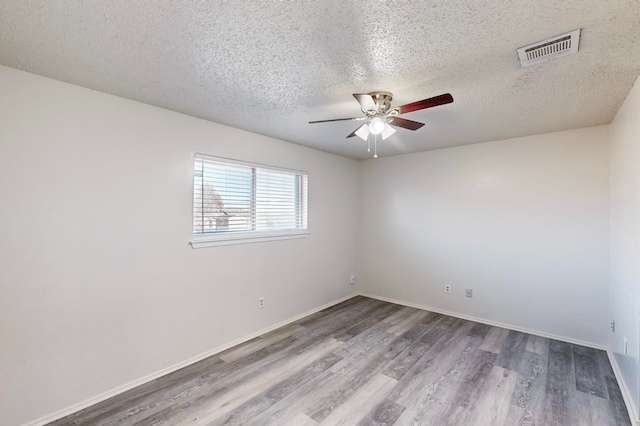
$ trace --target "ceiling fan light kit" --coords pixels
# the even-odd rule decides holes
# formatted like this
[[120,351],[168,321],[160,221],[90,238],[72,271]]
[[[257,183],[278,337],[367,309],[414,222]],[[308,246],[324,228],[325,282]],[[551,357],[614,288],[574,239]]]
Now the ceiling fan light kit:
[[398,117],[398,115],[454,102],[451,94],[445,94],[404,105],[398,107],[390,108],[393,94],[389,92],[380,91],[367,93],[357,93],[353,95],[360,104],[365,117],[358,117],[313,121],[309,124],[339,121],[366,121],[346,138],[357,136],[368,142],[368,149],[370,153],[370,134],[374,139],[374,158],[377,158],[377,138],[379,134],[383,141],[392,135],[397,131],[391,126],[400,127],[414,131],[425,125],[422,123]]

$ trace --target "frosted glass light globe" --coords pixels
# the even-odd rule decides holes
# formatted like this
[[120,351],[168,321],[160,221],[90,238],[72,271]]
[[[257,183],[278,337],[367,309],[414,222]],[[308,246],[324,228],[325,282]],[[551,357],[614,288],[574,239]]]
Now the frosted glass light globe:
[[383,120],[379,117],[374,117],[369,124],[369,132],[372,134],[376,135],[382,133],[385,128],[385,124]]

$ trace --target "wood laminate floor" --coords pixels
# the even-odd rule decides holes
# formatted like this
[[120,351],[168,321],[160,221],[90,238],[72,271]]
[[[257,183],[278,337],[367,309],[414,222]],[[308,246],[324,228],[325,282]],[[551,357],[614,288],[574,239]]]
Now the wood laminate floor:
[[51,425],[192,425],[276,425],[280,426],[335,425],[597,425],[629,425],[629,418],[606,352],[362,297],[356,297],[305,318],[57,421]]

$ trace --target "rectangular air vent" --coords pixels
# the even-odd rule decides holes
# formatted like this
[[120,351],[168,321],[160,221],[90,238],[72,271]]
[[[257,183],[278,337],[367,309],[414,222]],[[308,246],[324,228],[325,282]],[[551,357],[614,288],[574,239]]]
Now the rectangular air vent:
[[522,67],[526,67],[553,59],[572,54],[578,51],[580,35],[580,28],[568,33],[556,36],[518,49],[517,52]]

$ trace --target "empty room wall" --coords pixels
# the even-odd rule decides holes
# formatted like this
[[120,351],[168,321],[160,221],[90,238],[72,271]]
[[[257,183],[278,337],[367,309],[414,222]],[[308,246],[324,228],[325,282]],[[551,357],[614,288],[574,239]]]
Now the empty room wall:
[[[610,335],[610,346],[634,405],[635,415],[640,401],[639,381],[640,319],[640,82],[636,81],[634,88],[630,92],[611,125],[611,250],[610,273],[610,300],[611,318],[616,320],[616,332]],[[624,337],[628,342],[628,353],[624,354]]]
[[[604,347],[607,341],[609,207],[608,126],[581,129],[365,161],[363,167],[359,269],[360,283],[366,293],[407,303]],[[452,294],[444,294],[444,284],[452,285]],[[465,288],[473,289],[473,298],[465,298]]]
[[[359,162],[11,69],[0,66],[0,330],[2,349],[0,353],[0,425],[18,425],[47,415],[351,294],[348,275],[355,271],[359,183]],[[199,249],[191,249],[193,157],[196,152],[309,171],[309,238]],[[266,307],[257,309],[258,296],[266,297]]]

